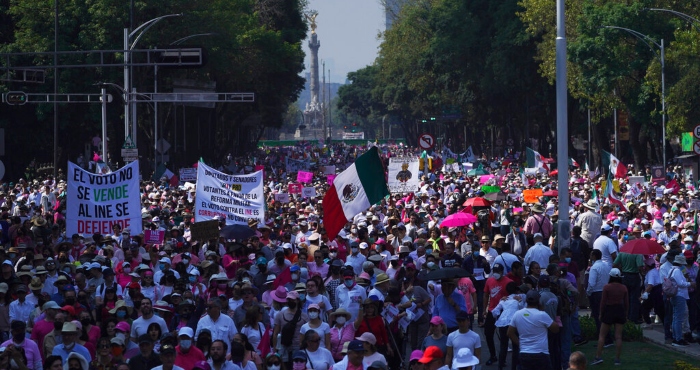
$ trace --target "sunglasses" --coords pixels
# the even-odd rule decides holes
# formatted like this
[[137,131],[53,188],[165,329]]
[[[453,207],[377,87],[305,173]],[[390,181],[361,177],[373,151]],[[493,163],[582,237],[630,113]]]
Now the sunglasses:
[[293,362],[296,363],[306,363],[306,360],[298,359],[294,359]]
[[278,361],[270,361],[269,363],[268,361],[268,366],[275,366],[280,365],[280,362]]

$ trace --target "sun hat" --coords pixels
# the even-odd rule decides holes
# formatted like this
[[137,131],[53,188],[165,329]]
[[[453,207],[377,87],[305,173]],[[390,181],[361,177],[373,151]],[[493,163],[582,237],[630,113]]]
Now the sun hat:
[[473,366],[479,364],[479,359],[475,356],[473,354],[469,348],[464,347],[459,349],[458,349],[454,356],[452,364],[452,368],[456,369],[460,368]]
[[290,299],[294,300],[299,299],[299,294],[297,291],[293,290],[288,292],[287,291],[286,299]]
[[192,338],[194,337],[194,333],[192,329],[192,328],[185,326],[181,328],[177,331],[178,336],[186,336],[190,338]]
[[284,286],[280,286],[278,287],[277,287],[273,294],[271,294],[272,299],[277,302],[282,303],[286,303],[287,296],[287,292]]
[[61,332],[77,332],[77,328],[75,324],[71,322],[64,322],[62,328]]
[[335,320],[335,317],[342,315],[347,317],[347,319],[350,319],[352,316],[346,309],[341,307],[342,308],[339,308],[329,315],[329,320]]
[[359,340],[353,340],[349,342],[345,342],[348,344],[347,349],[347,351],[363,352],[365,351],[363,341]]
[[683,254],[679,254],[674,258],[673,263],[676,264],[682,265],[686,265],[687,263],[685,256]]
[[390,281],[390,279],[387,274],[383,273],[381,273],[376,276],[375,286],[380,284],[385,283]]

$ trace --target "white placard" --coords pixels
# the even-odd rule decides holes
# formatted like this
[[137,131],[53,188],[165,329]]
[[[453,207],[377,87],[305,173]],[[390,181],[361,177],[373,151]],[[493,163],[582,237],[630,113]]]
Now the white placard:
[[275,194],[275,201],[278,201],[282,203],[289,203],[290,199],[290,197],[288,193],[277,193],[279,194]]
[[196,182],[197,176],[197,169],[195,168],[180,168],[179,171],[179,180],[185,182]]
[[133,236],[142,233],[141,209],[139,185],[139,172],[138,161],[134,161],[117,171],[106,174],[96,174],[88,172],[71,162],[68,163],[68,181],[66,217],[66,235],[80,234],[91,235],[95,233],[106,234],[111,234],[113,224],[119,224],[122,229],[129,228]]
[[336,167],[333,165],[327,165],[323,167],[323,174],[325,175],[332,174],[336,174]]
[[198,166],[196,193],[196,206],[195,223],[212,219],[216,216],[224,217],[226,224],[247,224],[249,219],[256,219],[262,224],[264,220],[263,172],[259,171],[246,175],[230,175],[216,170],[200,162]]
[[315,197],[316,195],[316,189],[313,187],[303,187],[302,190],[302,197],[309,197],[307,198]]
[[395,193],[414,192],[419,190],[420,177],[419,164],[419,159],[416,157],[397,157],[395,158],[390,158],[388,169],[388,178],[387,185],[391,193]]
[[629,184],[631,187],[636,185],[639,184],[643,187],[645,183],[645,179],[644,176],[629,176]]
[[700,210],[700,199],[691,199],[690,202],[689,206],[689,210]]

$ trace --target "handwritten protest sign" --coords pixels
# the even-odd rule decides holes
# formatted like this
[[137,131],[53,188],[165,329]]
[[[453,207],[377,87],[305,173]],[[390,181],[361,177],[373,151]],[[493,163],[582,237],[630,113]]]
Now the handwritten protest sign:
[[71,162],[68,165],[68,183],[66,215],[66,231],[68,235],[77,234],[112,234],[112,225],[119,224],[123,230],[128,227],[133,235],[139,235],[142,231],[141,210],[139,186],[139,168],[137,160],[118,170],[107,174],[96,174],[88,172]]
[[226,220],[226,224],[247,224],[249,219],[257,219],[260,223],[264,223],[264,205],[262,173],[261,171],[246,175],[229,175],[214,169],[200,161],[198,168],[196,195],[195,221],[199,222],[213,219],[216,215],[222,217]]
[[179,171],[179,180],[184,182],[195,181],[196,181],[197,172],[197,168],[180,168]]
[[539,202],[538,197],[541,197],[543,194],[542,189],[529,189],[527,190],[523,190],[523,198],[524,202],[529,203],[537,203]]
[[420,177],[419,165],[419,161],[417,157],[397,157],[393,158],[390,158],[388,168],[388,178],[387,185],[391,193],[416,192],[419,188]]
[[691,199],[690,201],[689,210],[693,210],[698,211],[700,210],[700,199]]

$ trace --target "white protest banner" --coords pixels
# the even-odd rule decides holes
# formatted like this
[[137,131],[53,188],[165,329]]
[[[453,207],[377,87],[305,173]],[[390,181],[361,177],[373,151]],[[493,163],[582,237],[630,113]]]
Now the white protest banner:
[[688,210],[696,210],[700,211],[700,199],[691,199],[690,202]]
[[419,159],[416,157],[392,157],[389,162],[388,169],[388,180],[387,185],[391,193],[395,193],[414,192],[419,190],[420,175],[419,166]]
[[462,164],[464,171],[468,171],[472,169],[474,166],[474,164],[469,162],[463,162]]
[[195,168],[180,168],[179,171],[179,180],[183,182],[196,182],[197,176],[197,169]]
[[247,224],[250,218],[257,219],[260,223],[264,223],[263,171],[259,171],[246,175],[229,175],[218,171],[201,162],[198,166],[196,194],[196,206],[195,223],[212,219],[216,216],[221,216],[226,220],[226,224]]
[[461,166],[460,164],[455,162],[456,163],[452,163],[452,171],[455,172],[462,172]]
[[307,198],[315,197],[316,195],[316,189],[313,187],[303,187],[301,193],[302,197],[309,197]]
[[333,165],[327,165],[323,167],[323,174],[326,175],[332,174],[336,174],[336,167]]
[[88,172],[71,162],[68,163],[68,187],[67,192],[66,227],[67,235],[79,234],[88,235],[99,233],[104,235],[112,233],[112,226],[116,224],[120,225],[122,230],[128,227],[133,235],[139,235],[142,231],[141,208],[139,186],[139,170],[138,161],[134,161],[117,171],[101,175]]
[[295,173],[301,170],[301,171],[309,169],[310,165],[309,164],[306,160],[300,160],[292,159],[286,156],[285,161],[285,171],[288,173]]
[[643,188],[645,181],[645,180],[644,176],[629,176],[629,183],[630,187],[636,187],[636,184],[640,184]]
[[656,193],[656,198],[663,198],[664,192],[664,187],[657,187],[655,191]]
[[274,195],[275,199],[275,201],[278,201],[282,203],[289,203],[290,199],[290,197],[288,193],[279,193]]

